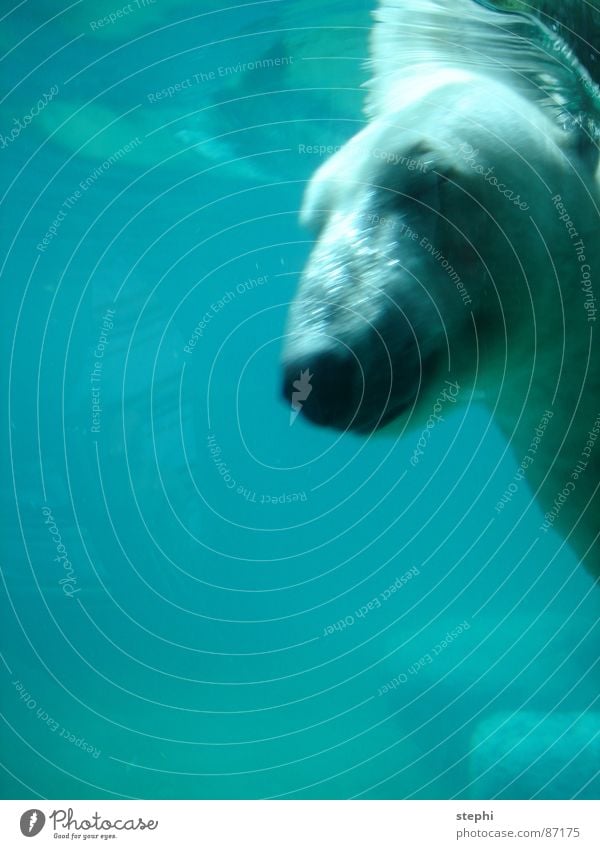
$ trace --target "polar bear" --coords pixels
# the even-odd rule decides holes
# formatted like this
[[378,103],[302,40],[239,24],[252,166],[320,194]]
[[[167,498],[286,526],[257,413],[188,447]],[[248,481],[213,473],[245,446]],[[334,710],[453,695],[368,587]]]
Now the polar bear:
[[[425,420],[446,381],[460,388],[461,400],[485,399],[519,459],[530,456],[526,476],[545,512],[544,529],[558,528],[594,576],[600,576],[600,389],[600,354],[596,324],[600,284],[599,97],[597,85],[577,57],[594,52],[593,45],[568,46],[558,26],[551,29],[530,16],[498,11],[471,0],[383,0],[372,35],[372,70],[365,127],[316,172],[306,192],[301,219],[316,232],[316,242],[289,313],[283,357],[284,397],[293,401],[302,382],[311,381],[298,410],[315,424],[366,434],[377,430],[396,432]],[[555,4],[569,11],[582,3]]]

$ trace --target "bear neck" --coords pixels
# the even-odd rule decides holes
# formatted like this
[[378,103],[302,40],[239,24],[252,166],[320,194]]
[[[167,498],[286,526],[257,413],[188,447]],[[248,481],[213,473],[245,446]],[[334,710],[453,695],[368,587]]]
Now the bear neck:
[[[537,530],[540,538],[557,530],[566,540],[594,578],[600,578],[600,301],[596,304],[599,320],[584,305],[589,299],[582,287],[582,266],[588,266],[593,276],[600,267],[600,250],[596,247],[597,235],[590,229],[583,237],[586,248],[586,263],[579,263],[571,250],[561,265],[554,256],[555,266],[563,269],[560,282],[561,299],[554,291],[552,307],[540,300],[536,305],[536,322],[529,321],[527,339],[515,332],[507,341],[507,346],[501,357],[496,354],[495,373],[492,380],[495,390],[487,400],[496,407],[495,416],[513,451],[517,464],[526,463],[525,477],[545,515]],[[600,280],[596,279],[590,291],[600,299]],[[551,279],[552,268],[537,271]],[[547,425],[540,425],[546,417]]]

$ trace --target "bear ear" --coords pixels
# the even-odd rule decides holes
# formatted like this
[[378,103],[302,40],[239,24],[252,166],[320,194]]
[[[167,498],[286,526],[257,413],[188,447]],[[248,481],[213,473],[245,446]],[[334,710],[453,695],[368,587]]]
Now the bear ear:
[[341,152],[338,152],[319,167],[309,182],[305,190],[299,218],[302,226],[306,227],[316,233],[322,228],[335,204],[338,188],[336,184],[339,179],[338,174],[339,169],[338,160]]
[[300,224],[317,233],[326,222],[332,210],[338,206],[340,195],[353,183],[353,174],[358,179],[360,171],[357,166],[363,159],[360,154],[363,136],[364,130],[353,137],[321,164],[312,177],[305,191],[300,213]]
[[327,187],[323,184],[318,183],[315,176],[308,185],[305,191],[304,196],[300,210],[299,219],[302,226],[316,233],[320,231],[328,218],[331,206],[331,202],[328,197]]

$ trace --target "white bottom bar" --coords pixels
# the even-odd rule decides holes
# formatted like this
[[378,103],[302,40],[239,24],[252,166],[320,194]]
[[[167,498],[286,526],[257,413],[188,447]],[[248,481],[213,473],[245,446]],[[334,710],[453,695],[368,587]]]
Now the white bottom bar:
[[[89,845],[141,846],[183,849],[202,846],[212,849],[241,849],[246,846],[264,849],[322,849],[327,846],[360,849],[375,845],[413,849],[443,849],[450,846],[481,847],[571,847],[575,849],[598,849],[600,845],[600,803],[593,801],[473,801],[465,802],[443,801],[133,801],[25,801],[0,801],[0,846],[5,847],[64,845],[68,842]],[[36,842],[27,845],[29,837]]]

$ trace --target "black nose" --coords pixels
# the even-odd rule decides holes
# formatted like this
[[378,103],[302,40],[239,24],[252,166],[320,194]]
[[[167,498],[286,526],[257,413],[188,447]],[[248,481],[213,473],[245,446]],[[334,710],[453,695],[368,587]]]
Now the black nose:
[[362,393],[361,388],[364,384],[361,364],[355,353],[349,348],[340,343],[332,342],[326,346],[308,351],[303,355],[298,353],[284,365],[283,396],[291,406],[292,417],[301,413],[316,424],[344,429],[350,425],[359,412]]
[[[339,339],[328,337],[317,339],[292,339],[284,355],[283,397],[291,408],[290,421],[300,414],[316,424],[342,430],[349,428],[356,432],[367,433],[383,426],[408,410],[416,402],[423,382],[430,383],[439,361],[434,351],[423,357],[414,334],[401,334],[396,324],[387,332],[368,332],[354,337],[352,346],[345,344]],[[389,338],[395,340],[393,345],[388,343]]]

